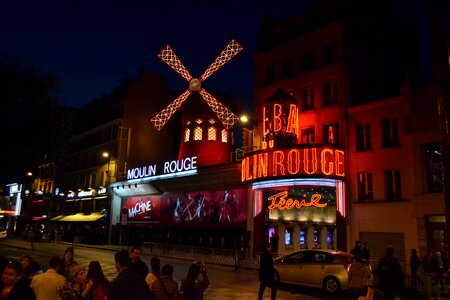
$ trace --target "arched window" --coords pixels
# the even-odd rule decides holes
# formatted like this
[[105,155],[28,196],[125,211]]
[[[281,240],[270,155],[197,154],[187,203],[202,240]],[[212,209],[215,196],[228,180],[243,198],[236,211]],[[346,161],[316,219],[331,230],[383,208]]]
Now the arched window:
[[222,142],[227,143],[228,141],[228,133],[226,129],[223,129],[222,132],[221,137],[222,135]]
[[190,139],[190,129],[188,128],[186,128],[184,138],[184,142],[188,142]]
[[197,126],[194,130],[194,135],[193,140],[200,141],[202,140],[202,128],[199,126]]
[[212,126],[208,128],[208,140],[216,141],[214,140],[216,140],[216,135],[217,129]]

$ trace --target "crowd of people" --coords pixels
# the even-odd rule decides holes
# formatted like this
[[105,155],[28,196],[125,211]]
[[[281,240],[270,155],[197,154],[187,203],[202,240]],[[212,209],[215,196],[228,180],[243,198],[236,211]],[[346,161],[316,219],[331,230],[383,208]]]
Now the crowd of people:
[[[405,282],[405,273],[398,259],[394,254],[394,248],[388,245],[384,256],[378,261],[374,270],[370,269],[370,250],[366,241],[362,246],[360,241],[356,241],[354,246],[350,252],[353,257],[353,261],[350,266],[349,271],[349,285],[352,291],[355,300],[370,299],[374,299],[374,287],[376,286],[385,300],[404,300],[441,299],[441,292],[448,292],[448,288],[450,280],[450,269],[446,269],[441,253],[434,247],[430,247],[421,260],[416,249],[411,249],[409,263],[411,278],[411,283],[409,287]],[[377,279],[375,283],[375,276]]]
[[141,300],[168,300],[203,300],[204,291],[209,287],[209,281],[205,264],[200,261],[194,261],[189,267],[187,275],[181,282],[181,286],[173,279],[174,265],[165,263],[161,268],[161,260],[157,257],[153,257],[150,261],[151,271],[149,271],[147,264],[141,259],[142,249],[136,245],[131,251],[123,250],[114,253],[115,267],[118,272],[117,277],[110,282],[105,276],[101,264],[97,261],[91,261],[88,266],[79,265],[74,259],[74,247],[67,247],[61,257],[55,256],[49,260],[48,267],[44,269],[28,254],[22,256],[20,260],[9,260],[2,256],[0,267],[3,271],[0,283],[0,300],[122,300],[126,299]]

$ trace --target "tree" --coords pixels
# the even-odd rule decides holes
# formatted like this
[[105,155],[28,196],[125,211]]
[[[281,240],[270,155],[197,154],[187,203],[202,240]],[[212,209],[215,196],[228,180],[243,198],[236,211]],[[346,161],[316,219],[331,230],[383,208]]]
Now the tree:
[[0,183],[4,184],[15,181],[21,182],[25,173],[38,165],[48,162],[58,162],[63,160],[65,155],[65,146],[71,131],[71,125],[67,110],[59,104],[59,89],[58,84],[54,77],[40,72],[30,65],[22,64],[10,56],[4,55],[0,58],[0,135],[2,142],[0,153]]

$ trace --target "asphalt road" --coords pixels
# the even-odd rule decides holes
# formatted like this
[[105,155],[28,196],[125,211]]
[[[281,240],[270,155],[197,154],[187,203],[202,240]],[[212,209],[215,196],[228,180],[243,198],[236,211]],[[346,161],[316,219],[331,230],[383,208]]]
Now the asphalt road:
[[[235,272],[231,266],[209,265],[207,267],[210,280],[210,285],[205,293],[205,299],[223,300],[236,299],[257,299],[257,293],[259,285],[258,278],[258,272],[255,270],[243,270],[239,272]],[[62,257],[64,250],[70,244],[62,243],[49,243],[45,242],[35,243],[36,250],[32,251],[30,243],[23,240],[13,238],[9,238],[5,240],[0,240],[0,255],[15,259],[19,259],[25,253],[32,255],[45,269],[49,260],[54,255]],[[76,245],[74,258],[80,264],[86,266],[93,260],[99,261],[107,278],[111,280],[117,276],[114,261],[114,252],[122,248],[119,246],[108,246],[88,247],[81,245]],[[334,299],[338,300],[351,298],[350,293],[343,293],[335,297],[331,297],[320,290],[293,286],[281,286],[278,290],[277,299],[281,300],[300,299],[310,300],[319,299]],[[161,258],[162,264],[169,263],[173,264],[175,270],[173,278],[179,283],[186,276],[188,266],[190,262],[183,259]],[[142,258],[149,266],[150,256],[144,254]],[[270,290],[266,290],[264,299],[270,299]]]

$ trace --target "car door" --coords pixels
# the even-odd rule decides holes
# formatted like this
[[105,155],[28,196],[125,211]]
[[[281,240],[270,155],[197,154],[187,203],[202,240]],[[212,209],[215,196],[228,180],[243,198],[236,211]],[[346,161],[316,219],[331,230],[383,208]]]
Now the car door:
[[324,252],[311,250],[307,256],[307,261],[304,267],[304,272],[309,275],[305,277],[305,284],[310,286],[321,287],[324,276],[327,270],[327,253]]
[[307,259],[304,252],[297,252],[286,256],[282,259],[278,260],[275,266],[280,276],[280,281],[285,283],[298,284],[304,284],[305,276],[303,271],[304,265]]

